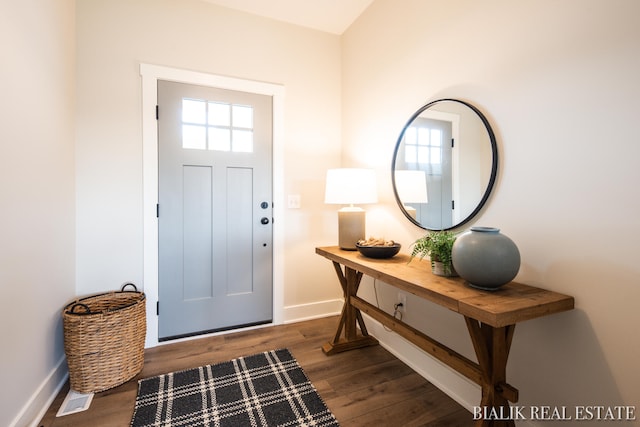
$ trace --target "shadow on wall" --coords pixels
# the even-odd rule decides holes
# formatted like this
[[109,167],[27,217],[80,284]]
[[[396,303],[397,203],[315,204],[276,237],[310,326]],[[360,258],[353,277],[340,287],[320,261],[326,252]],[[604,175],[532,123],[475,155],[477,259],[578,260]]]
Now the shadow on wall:
[[[638,301],[640,291],[631,279],[633,273],[619,266],[608,265],[605,273],[601,260],[560,262],[553,265],[544,279],[546,283],[573,283],[578,291],[573,292],[576,302],[575,310],[519,324],[516,328],[508,369],[509,382],[521,390],[521,401],[516,405],[529,406],[549,405],[553,407],[566,406],[568,415],[573,415],[575,421],[576,409],[585,406],[635,406],[635,421],[624,421],[625,426],[640,426],[638,396],[630,396],[629,393],[638,393],[636,386],[640,375],[637,368],[638,353],[637,312],[622,312],[629,310],[629,299]],[[613,421],[592,421],[580,421],[579,426],[601,426]],[[566,421],[546,421],[545,426],[567,425]],[[560,291],[572,294],[570,290]]]
[[[528,408],[546,406],[553,408],[566,408],[566,415],[576,419],[576,411],[585,406],[626,406],[635,404],[623,400],[612,373],[588,318],[584,311],[578,309],[570,312],[562,313],[528,323],[519,324],[516,328],[507,374],[508,382],[520,389],[520,400],[516,405]],[[580,426],[589,427],[601,427],[605,421],[580,421]],[[568,421],[544,421],[545,426],[566,426]],[[635,424],[624,423],[629,426]]]

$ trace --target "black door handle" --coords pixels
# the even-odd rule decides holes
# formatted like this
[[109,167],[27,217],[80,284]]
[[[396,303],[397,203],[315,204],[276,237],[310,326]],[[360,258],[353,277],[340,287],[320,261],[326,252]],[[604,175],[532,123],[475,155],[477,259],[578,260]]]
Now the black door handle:
[[267,217],[262,217],[261,220],[261,224],[265,225],[269,224],[270,221],[269,220]]

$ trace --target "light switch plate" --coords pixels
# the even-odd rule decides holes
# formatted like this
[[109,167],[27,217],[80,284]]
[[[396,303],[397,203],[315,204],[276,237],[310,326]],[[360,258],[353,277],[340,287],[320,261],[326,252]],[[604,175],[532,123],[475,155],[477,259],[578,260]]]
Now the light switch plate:
[[292,194],[288,195],[288,208],[291,209],[300,209],[301,205],[301,196],[297,194]]

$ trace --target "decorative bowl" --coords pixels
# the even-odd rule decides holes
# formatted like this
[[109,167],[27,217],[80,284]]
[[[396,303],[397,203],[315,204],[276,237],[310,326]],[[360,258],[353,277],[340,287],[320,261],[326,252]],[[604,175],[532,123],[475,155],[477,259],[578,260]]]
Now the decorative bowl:
[[371,246],[361,245],[358,243],[356,243],[356,248],[363,256],[371,258],[381,259],[385,259],[390,258],[394,256],[400,251],[401,245],[400,243],[395,243],[390,246],[381,246],[383,245]]

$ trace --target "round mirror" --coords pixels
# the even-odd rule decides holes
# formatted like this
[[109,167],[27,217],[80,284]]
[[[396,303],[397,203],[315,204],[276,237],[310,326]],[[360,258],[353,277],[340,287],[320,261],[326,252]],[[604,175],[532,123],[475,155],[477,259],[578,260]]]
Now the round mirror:
[[404,215],[415,224],[426,230],[449,230],[470,221],[480,210],[488,198],[496,179],[498,159],[495,136],[486,118],[477,108],[464,101],[453,99],[441,99],[426,104],[411,117],[400,134],[394,152],[392,163],[392,180],[395,197]]

